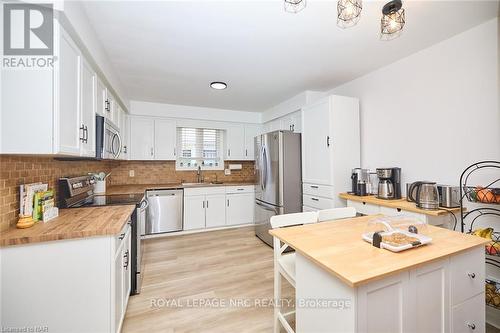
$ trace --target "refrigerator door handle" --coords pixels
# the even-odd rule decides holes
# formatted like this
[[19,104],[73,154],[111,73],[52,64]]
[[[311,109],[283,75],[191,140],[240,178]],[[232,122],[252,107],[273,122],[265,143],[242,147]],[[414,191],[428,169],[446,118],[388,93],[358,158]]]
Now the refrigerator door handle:
[[279,214],[279,211],[274,207],[267,205],[264,204],[258,201],[254,202],[259,206],[265,209],[265,210],[272,211],[277,214]]
[[263,168],[264,172],[264,176],[262,177],[263,181],[263,184],[262,189],[264,189],[266,188],[267,180],[267,171],[268,173],[267,166],[267,162],[268,164],[267,158],[267,154],[266,149],[267,148],[263,147],[263,166],[266,168]]

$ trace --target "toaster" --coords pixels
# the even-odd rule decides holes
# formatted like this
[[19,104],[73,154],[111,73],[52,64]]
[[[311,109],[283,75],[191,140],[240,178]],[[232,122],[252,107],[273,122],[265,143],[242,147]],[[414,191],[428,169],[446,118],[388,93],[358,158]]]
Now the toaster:
[[439,205],[440,207],[451,208],[455,208],[460,206],[460,200],[459,187],[457,186],[445,185],[441,185],[437,185],[439,196]]

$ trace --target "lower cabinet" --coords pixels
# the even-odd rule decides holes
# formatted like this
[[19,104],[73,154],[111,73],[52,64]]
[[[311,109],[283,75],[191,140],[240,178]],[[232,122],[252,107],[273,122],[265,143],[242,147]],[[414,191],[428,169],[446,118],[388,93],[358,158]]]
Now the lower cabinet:
[[226,194],[226,220],[228,225],[233,225],[253,223],[254,221],[254,213],[255,197],[254,193],[244,193],[240,194]]
[[[62,333],[71,332],[102,332],[111,333],[120,332],[130,293],[131,277],[130,252],[131,240],[130,224],[126,223],[119,234],[53,241],[13,246],[0,248],[0,255],[2,259],[2,269],[10,273],[2,275],[2,286],[10,286],[2,289],[0,314],[3,326],[8,327],[48,327],[50,332]],[[36,311],[25,311],[28,309],[36,309]]]
[[252,184],[251,186],[231,186],[188,188],[184,190],[184,230],[192,230],[219,227],[230,225],[248,224],[254,222],[255,189]]
[[208,228],[213,227],[217,227],[226,225],[226,221],[225,198],[225,194],[216,194],[214,195],[208,195],[204,198],[206,198],[206,205],[205,226]]

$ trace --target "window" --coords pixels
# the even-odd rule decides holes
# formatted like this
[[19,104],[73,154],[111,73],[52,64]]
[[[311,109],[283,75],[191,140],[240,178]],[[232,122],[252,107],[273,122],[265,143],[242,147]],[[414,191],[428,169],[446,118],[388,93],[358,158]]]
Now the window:
[[224,170],[224,165],[222,155],[222,131],[217,129],[191,128],[186,128],[182,127],[177,129],[177,140],[180,153],[177,159],[176,165],[176,169],[185,170],[190,170],[197,169],[199,165],[204,169]]

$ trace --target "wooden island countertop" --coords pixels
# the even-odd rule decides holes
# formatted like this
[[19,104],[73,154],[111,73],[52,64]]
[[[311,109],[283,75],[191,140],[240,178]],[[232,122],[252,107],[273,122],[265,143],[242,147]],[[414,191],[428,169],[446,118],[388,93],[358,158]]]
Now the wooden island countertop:
[[117,205],[113,206],[91,207],[64,209],[60,209],[58,217],[45,223],[40,221],[30,228],[20,229],[13,227],[5,231],[0,233],[0,247],[3,247],[59,240],[115,235],[119,234],[128,219],[135,209],[135,205]]
[[406,200],[406,198],[390,200],[379,199],[374,195],[363,196],[359,196],[347,193],[340,193],[339,197],[343,199],[348,200],[392,208],[399,209],[416,213],[423,214],[431,216],[440,216],[448,214],[451,212],[454,213],[460,213],[460,207],[454,208],[450,208],[433,210],[429,210],[418,208],[414,202],[410,202]]
[[432,237],[432,243],[427,245],[397,253],[374,247],[361,239],[362,233],[366,232],[367,222],[374,217],[383,215],[373,215],[340,220],[270,230],[269,233],[295,249],[299,253],[323,269],[337,277],[352,288],[391,274],[405,270],[479,246],[484,246],[489,240],[475,236],[464,234],[435,226],[427,225],[427,230],[422,233]]

